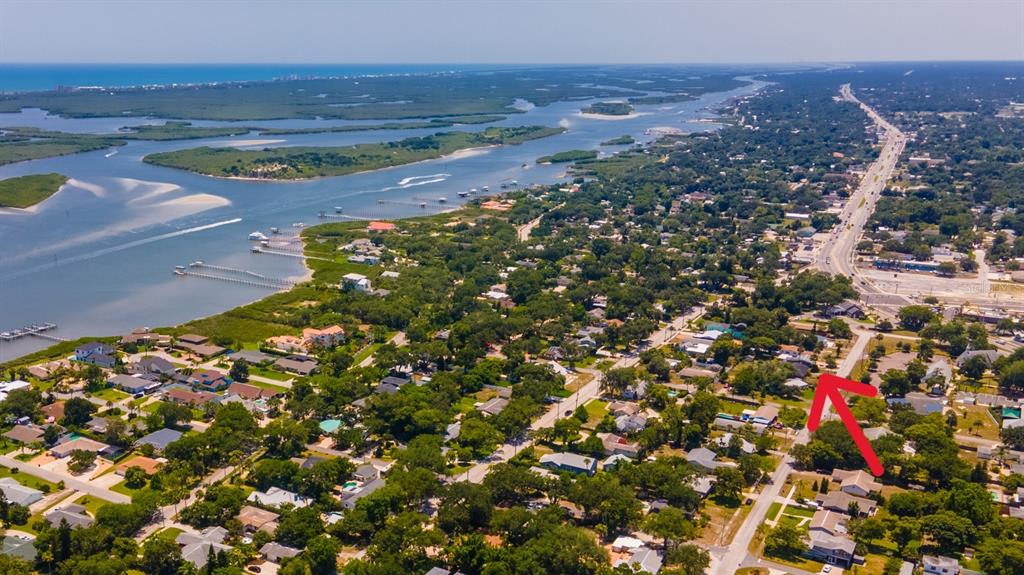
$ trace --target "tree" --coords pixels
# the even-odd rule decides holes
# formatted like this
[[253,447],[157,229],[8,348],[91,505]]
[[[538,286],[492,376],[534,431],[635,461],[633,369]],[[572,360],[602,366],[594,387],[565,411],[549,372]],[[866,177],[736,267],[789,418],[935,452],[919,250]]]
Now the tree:
[[442,501],[437,513],[437,527],[449,534],[454,534],[470,532],[484,527],[489,523],[493,507],[493,503],[489,492],[486,487],[466,482],[457,482],[448,486],[443,492]]
[[900,309],[898,315],[901,326],[910,331],[919,331],[935,318],[935,314],[930,307],[922,305],[910,305]]
[[296,508],[281,514],[275,537],[283,544],[302,549],[312,539],[323,533],[323,524],[320,518],[319,511],[312,507]]
[[957,552],[972,541],[976,532],[974,524],[968,519],[957,515],[949,511],[942,511],[935,514],[926,516],[921,519],[921,531],[933,539],[943,553],[952,553]]
[[962,363],[959,369],[961,374],[970,379],[977,381],[982,377],[989,366],[987,359],[981,356],[973,355]]
[[302,557],[308,564],[312,575],[334,575],[337,571],[337,556],[341,549],[341,544],[337,539],[324,535],[316,537],[308,542]]
[[767,533],[765,540],[765,551],[766,555],[784,558],[794,558],[803,554],[806,550],[806,546],[803,540],[803,533],[795,526],[790,524],[782,523]]
[[714,471],[717,480],[714,487],[716,497],[728,500],[737,501],[740,499],[745,483],[743,475],[738,469],[727,467],[720,467]]
[[983,544],[977,554],[977,558],[982,570],[988,575],[1017,575],[1024,572],[1024,542],[993,538]]
[[96,452],[86,450],[76,449],[71,452],[70,456],[70,460],[67,466],[69,471],[75,474],[80,474],[91,468],[97,457]]
[[681,543],[694,537],[696,529],[685,512],[675,507],[666,507],[655,513],[651,513],[646,517],[643,527],[644,531],[654,536],[662,538],[664,549],[669,550],[673,549]]
[[62,423],[67,426],[72,426],[81,427],[91,420],[93,413],[98,409],[93,403],[82,397],[72,397],[65,402],[64,415]]
[[139,489],[145,485],[148,477],[144,469],[138,466],[131,466],[124,473],[126,487],[133,489]]
[[240,358],[234,361],[229,371],[229,375],[232,380],[242,382],[248,381],[249,377],[249,367],[248,362],[244,359]]
[[484,457],[494,451],[495,447],[502,439],[501,433],[489,422],[480,417],[466,418],[461,424],[457,442],[461,446],[470,450],[474,458]]
[[264,444],[271,456],[284,458],[297,456],[304,450],[309,438],[309,432],[300,421],[290,418],[283,417],[273,421],[264,428]]
[[834,318],[829,321],[828,328],[829,332],[833,337],[841,339],[849,339],[853,334],[852,330],[846,322],[839,318]]
[[1012,363],[1001,371],[1000,387],[1006,390],[1018,391],[1024,389],[1024,360],[1019,360]]
[[569,499],[582,507],[587,521],[604,526],[606,533],[614,533],[626,527],[639,518],[642,507],[632,488],[622,485],[616,477],[605,473],[599,473],[591,477],[582,477],[571,487]]
[[710,565],[710,555],[707,551],[696,545],[692,544],[685,544],[677,547],[668,552],[667,557],[671,564],[677,565],[677,570],[680,575],[704,575]]
[[906,372],[894,369],[890,369],[882,375],[882,381],[879,388],[884,394],[891,396],[905,396],[911,389],[911,382]]
[[161,425],[166,428],[175,428],[180,423],[189,422],[192,418],[192,411],[187,405],[164,401],[158,405],[155,414],[162,420]]
[[150,537],[143,546],[140,569],[148,575],[176,575],[183,562],[180,548],[174,541],[161,537]]

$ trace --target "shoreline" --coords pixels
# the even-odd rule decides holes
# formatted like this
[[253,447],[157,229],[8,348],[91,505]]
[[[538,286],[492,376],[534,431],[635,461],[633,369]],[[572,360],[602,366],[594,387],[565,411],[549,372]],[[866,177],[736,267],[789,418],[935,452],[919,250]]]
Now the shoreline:
[[18,215],[32,215],[38,213],[42,205],[56,196],[63,191],[68,185],[73,183],[75,178],[67,177],[64,183],[59,186],[55,191],[45,198],[31,205],[24,208],[20,208],[11,206],[0,206],[0,216],[5,215],[17,216]]
[[618,115],[591,113],[581,111],[577,113],[577,115],[584,118],[611,121],[634,119],[652,114],[648,112],[632,112],[628,114]]

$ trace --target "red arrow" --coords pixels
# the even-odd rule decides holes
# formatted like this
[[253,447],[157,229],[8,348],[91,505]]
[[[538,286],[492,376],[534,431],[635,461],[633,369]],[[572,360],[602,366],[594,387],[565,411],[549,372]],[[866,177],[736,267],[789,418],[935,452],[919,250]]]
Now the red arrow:
[[841,391],[845,391],[855,394],[868,397],[874,397],[878,391],[874,386],[850,380],[831,374],[822,374],[819,378],[809,416],[807,424],[808,431],[814,432],[818,429],[823,412],[826,398],[831,402],[847,429],[851,437],[861,452],[872,474],[880,477],[884,471],[881,463],[857,421],[847,405]]

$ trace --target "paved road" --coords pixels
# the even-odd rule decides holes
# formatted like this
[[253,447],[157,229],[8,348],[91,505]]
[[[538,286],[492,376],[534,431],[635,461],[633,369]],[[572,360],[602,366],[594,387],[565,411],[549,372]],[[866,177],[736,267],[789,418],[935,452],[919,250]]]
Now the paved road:
[[[763,491],[756,496],[750,512],[735,535],[731,545],[717,564],[714,575],[731,575],[741,566],[767,565],[767,562],[758,562],[756,558],[750,559],[747,546],[753,539],[757,530],[766,520],[768,511],[771,505],[779,496],[786,479],[793,471],[793,457],[787,453],[772,474]],[[848,376],[868,345],[873,334],[869,331],[858,328],[853,331],[856,338],[847,355],[838,367],[837,374],[844,377]],[[794,444],[806,444],[811,437],[806,427],[797,432]],[[831,417],[831,403],[826,399],[823,411],[823,418]]]
[[[531,432],[553,426],[556,420],[564,416],[565,411],[572,410],[599,396],[604,375],[598,370],[579,370],[592,374],[594,378],[568,397],[550,406],[546,412],[533,422],[529,428]],[[459,481],[481,482],[492,465],[509,460],[520,450],[533,445],[533,439],[527,438],[520,441],[506,443],[498,448],[487,460],[478,463],[465,472],[452,480]],[[674,337],[691,321],[704,313],[704,307],[699,307],[686,314],[675,318],[664,327],[657,330],[647,338],[651,347],[657,347],[665,344]],[[619,368],[632,366],[639,362],[639,356],[621,357],[611,368]]]
[[131,499],[125,495],[74,477],[69,474],[45,469],[27,462],[23,462],[7,456],[0,456],[0,465],[10,468],[16,468],[25,473],[44,480],[54,483],[64,482],[65,486],[105,500],[114,503],[130,503]]
[[910,302],[905,297],[888,293],[870,281],[859,272],[852,261],[856,245],[905,147],[906,137],[902,132],[853,95],[848,83],[840,88],[841,98],[845,101],[857,103],[882,132],[885,143],[876,161],[870,165],[861,182],[840,213],[840,223],[835,226],[816,256],[815,267],[826,272],[851,277],[867,303],[883,308],[892,313],[897,308]]

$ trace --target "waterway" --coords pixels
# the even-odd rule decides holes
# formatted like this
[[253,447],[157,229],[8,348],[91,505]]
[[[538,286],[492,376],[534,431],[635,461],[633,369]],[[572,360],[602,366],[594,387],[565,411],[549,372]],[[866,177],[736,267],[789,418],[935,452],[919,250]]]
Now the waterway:
[[[432,130],[392,130],[262,137],[255,133],[229,138],[164,142],[131,142],[119,148],[0,166],[0,178],[58,171],[72,180],[58,193],[29,212],[0,211],[0,331],[40,322],[56,322],[60,328],[49,333],[66,338],[124,333],[136,327],[171,325],[223,311],[269,294],[265,288],[173,275],[173,267],[197,260],[249,270],[272,277],[300,277],[306,272],[299,259],[249,253],[248,233],[278,226],[284,235],[298,233],[293,223],[317,224],[319,212],[341,208],[344,214],[375,218],[399,218],[423,213],[414,203],[446,197],[450,206],[460,204],[459,191],[489,186],[493,194],[514,179],[521,185],[564,181],[566,165],[536,165],[537,157],[572,149],[595,149],[606,155],[625,148],[599,145],[602,141],[627,134],[644,143],[655,137],[646,131],[664,126],[690,132],[716,129],[716,124],[694,120],[713,118],[711,110],[730,98],[747,95],[764,85],[757,82],[733,91],[708,94],[693,102],[637,107],[637,116],[626,119],[595,118],[578,113],[589,101],[562,102],[513,115],[499,123],[455,128],[461,130],[481,130],[494,125],[560,125],[568,129],[563,134],[518,145],[496,148],[372,172],[295,182],[261,182],[212,178],[141,162],[150,153],[208,145],[247,147],[352,144],[395,140]],[[111,132],[127,125],[162,122],[153,118],[103,118],[71,119],[52,116],[41,110],[25,110],[16,114],[0,114],[0,126],[34,126],[71,132]],[[40,349],[50,343],[34,337],[0,344],[0,362]],[[360,123],[340,120],[283,120],[258,122],[261,127],[304,127]],[[221,125],[225,122],[193,122],[197,125]],[[379,200],[405,202],[401,204],[379,204]]]

